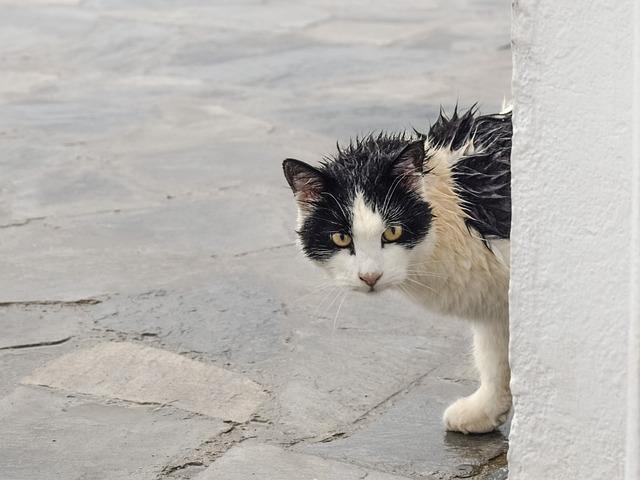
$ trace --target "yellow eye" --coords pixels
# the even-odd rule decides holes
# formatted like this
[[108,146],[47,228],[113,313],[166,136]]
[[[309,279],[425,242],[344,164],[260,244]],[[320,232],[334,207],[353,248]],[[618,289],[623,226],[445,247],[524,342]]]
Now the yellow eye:
[[388,242],[392,242],[396,241],[402,236],[403,230],[401,226],[389,226],[383,233],[383,237],[384,241]]
[[339,247],[344,248],[344,247],[348,247],[351,243],[352,239],[351,239],[350,235],[349,235],[345,233],[333,233],[331,236],[332,241]]

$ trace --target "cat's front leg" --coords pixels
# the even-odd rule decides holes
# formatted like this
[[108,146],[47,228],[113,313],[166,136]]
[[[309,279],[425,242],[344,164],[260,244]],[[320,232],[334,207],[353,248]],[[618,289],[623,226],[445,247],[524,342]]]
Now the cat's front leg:
[[443,419],[447,430],[465,433],[483,433],[493,431],[505,422],[511,406],[511,395],[509,386],[510,372],[508,357],[508,345],[509,341],[508,318],[498,320],[477,322],[473,324],[474,340],[474,354],[476,366],[480,374],[481,385],[472,395],[459,399],[446,409]]

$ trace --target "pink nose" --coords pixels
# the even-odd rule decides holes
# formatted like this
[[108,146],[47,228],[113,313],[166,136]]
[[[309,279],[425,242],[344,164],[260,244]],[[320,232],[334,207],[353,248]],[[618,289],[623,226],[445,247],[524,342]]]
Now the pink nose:
[[359,274],[359,278],[365,283],[369,286],[372,287],[374,286],[382,275],[382,273],[374,272],[375,273],[371,273]]

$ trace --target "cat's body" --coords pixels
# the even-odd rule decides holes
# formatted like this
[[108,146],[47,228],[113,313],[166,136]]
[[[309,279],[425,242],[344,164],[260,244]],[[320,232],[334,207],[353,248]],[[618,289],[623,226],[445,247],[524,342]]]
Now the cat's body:
[[461,116],[456,113],[449,119],[443,113],[426,135],[414,140],[400,136],[370,136],[355,142],[317,169],[296,160],[286,160],[283,165],[286,177],[299,202],[298,233],[304,253],[327,270],[338,283],[348,288],[369,292],[386,288],[398,288],[413,299],[431,309],[469,319],[474,333],[474,354],[482,385],[473,395],[458,400],[445,411],[444,422],[447,429],[475,433],[490,431],[504,422],[511,405],[509,386],[508,337],[509,238],[511,214],[510,183],[511,112],[478,117],[472,108]]

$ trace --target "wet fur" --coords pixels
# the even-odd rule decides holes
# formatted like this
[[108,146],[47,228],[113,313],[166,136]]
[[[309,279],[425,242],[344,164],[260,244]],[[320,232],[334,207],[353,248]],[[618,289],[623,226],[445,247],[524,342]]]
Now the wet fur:
[[[482,385],[473,395],[458,400],[445,411],[444,422],[447,429],[469,433],[489,432],[504,422],[512,402],[509,389],[508,334],[509,239],[511,215],[510,180],[511,114],[507,112],[479,117],[472,108],[459,116],[457,110],[449,117],[443,112],[427,134],[369,136],[354,142],[316,169],[298,161],[288,160],[284,162],[285,175],[295,194],[299,205],[298,230],[301,246],[308,257],[327,269],[337,282],[348,288],[367,291],[358,278],[360,272],[382,271],[379,288],[396,287],[428,308],[470,319],[474,335],[474,354]],[[402,242],[391,245],[375,244],[381,230],[392,224],[402,225],[406,232]],[[327,233],[334,230],[345,231],[354,237],[350,250],[334,248]]]

